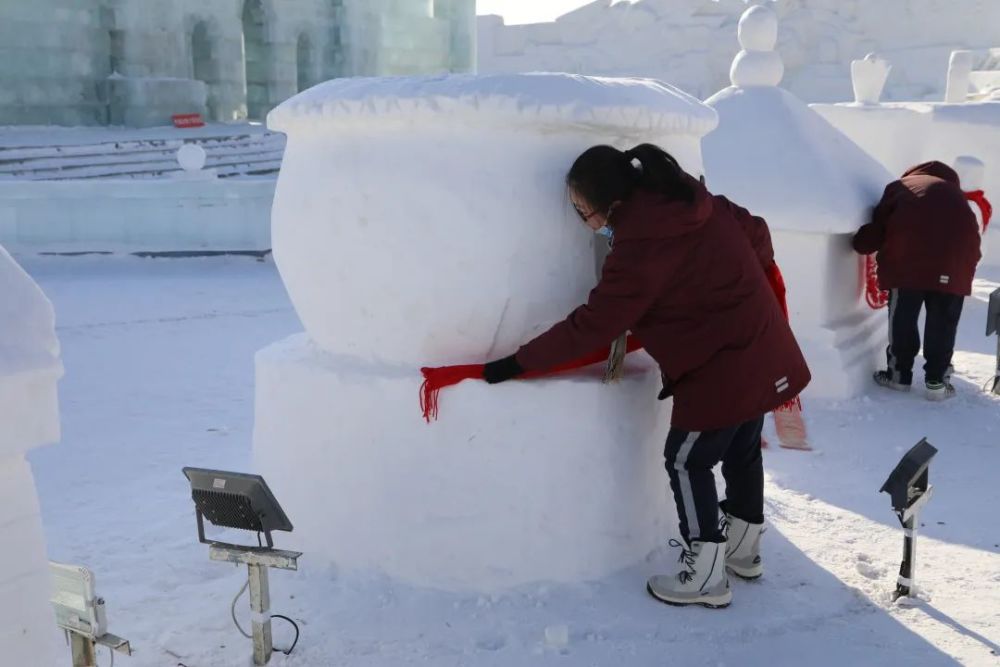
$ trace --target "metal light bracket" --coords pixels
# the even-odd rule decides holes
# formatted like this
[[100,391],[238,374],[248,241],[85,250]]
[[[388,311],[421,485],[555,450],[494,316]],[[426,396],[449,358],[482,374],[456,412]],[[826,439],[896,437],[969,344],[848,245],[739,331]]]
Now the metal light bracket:
[[247,565],[250,599],[254,665],[261,666],[268,663],[273,653],[273,644],[270,608],[269,577],[269,568],[296,571],[298,567],[298,559],[303,553],[266,548],[244,547],[229,545],[221,543],[211,543],[209,551],[210,559],[214,561]]

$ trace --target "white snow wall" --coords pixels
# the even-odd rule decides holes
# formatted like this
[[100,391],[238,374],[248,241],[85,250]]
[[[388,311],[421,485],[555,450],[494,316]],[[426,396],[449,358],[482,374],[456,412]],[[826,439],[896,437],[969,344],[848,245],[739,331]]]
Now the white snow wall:
[[[986,165],[984,187],[987,196],[1000,211],[1000,102],[950,104],[903,103],[863,106],[844,104],[832,105],[818,104],[811,107],[882,164],[897,178],[909,167],[930,160],[939,160],[952,165],[957,157],[965,155],[980,158]],[[983,242],[983,263],[1000,267],[1000,221],[996,217]]]
[[0,422],[4,426],[0,433],[0,528],[4,537],[0,557],[0,639],[5,665],[57,665],[55,620],[49,603],[50,593],[48,568],[40,512],[33,477],[25,455],[29,449],[59,440],[57,382],[62,373],[58,342],[55,336],[54,315],[51,304],[31,278],[24,272],[4,249],[0,247],[0,331]]
[[669,148],[694,173],[701,173],[700,137],[715,125],[715,113],[699,102],[662,84],[638,80],[596,80],[560,75],[346,80],[325,84],[280,106],[268,123],[290,137],[272,211],[274,257],[306,332],[258,352],[254,459],[297,527],[291,539],[314,563],[333,562],[348,568],[375,569],[414,584],[451,589],[491,590],[539,580],[570,581],[599,577],[640,560],[662,541],[674,517],[661,457],[670,407],[655,401],[660,376],[647,356],[634,359],[624,383],[602,386],[599,372],[492,387],[472,380],[442,393],[440,422],[423,424],[418,404],[421,366],[483,362],[509,353],[582,302],[596,281],[593,237],[574,216],[565,193],[564,176],[576,155],[595,143],[629,146],[648,140]]
[[[563,71],[606,76],[646,76],[670,82],[702,99],[728,84],[729,66],[738,49],[735,38],[735,23],[748,4],[742,0],[639,0],[635,2],[597,0],[550,23],[506,26],[498,15],[479,18],[479,72]],[[886,99],[943,99],[950,50],[1000,47],[1000,4],[987,0],[781,0],[772,4],[781,21],[778,49],[786,65],[785,87],[806,101],[833,102],[851,99],[850,62],[875,50],[892,62],[894,68],[888,82]]]

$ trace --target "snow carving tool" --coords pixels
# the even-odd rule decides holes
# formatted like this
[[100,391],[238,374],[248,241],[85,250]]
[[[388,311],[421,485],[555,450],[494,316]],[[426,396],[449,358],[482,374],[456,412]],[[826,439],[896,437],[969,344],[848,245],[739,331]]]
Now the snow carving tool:
[[920,512],[931,498],[933,488],[928,482],[928,467],[938,450],[925,439],[923,439],[903,456],[879,491],[890,495],[892,507],[903,528],[904,540],[903,556],[893,600],[911,596],[915,590],[916,548],[916,539]]
[[1000,287],[990,295],[987,323],[987,336],[993,335],[997,335],[997,349],[996,368],[995,375],[992,381],[992,386],[991,390],[993,394],[1000,395]]
[[[209,545],[210,560],[248,566],[248,578],[231,604],[231,616],[239,632],[253,641],[253,664],[258,666],[267,665],[275,651],[272,641],[272,618],[279,618],[291,624],[295,631],[295,637],[289,649],[281,651],[288,656],[297,644],[299,632],[297,624],[288,617],[270,613],[269,568],[296,570],[300,552],[278,550],[273,547],[272,531],[292,531],[293,527],[263,478],[257,475],[185,467],[183,472],[190,482],[192,498],[195,504],[199,541]],[[206,517],[213,526],[253,532],[257,533],[257,546],[246,546],[206,540],[204,524]],[[236,604],[248,587],[250,592],[252,634],[243,630],[236,618]],[[265,546],[261,541],[262,533],[267,541]]]

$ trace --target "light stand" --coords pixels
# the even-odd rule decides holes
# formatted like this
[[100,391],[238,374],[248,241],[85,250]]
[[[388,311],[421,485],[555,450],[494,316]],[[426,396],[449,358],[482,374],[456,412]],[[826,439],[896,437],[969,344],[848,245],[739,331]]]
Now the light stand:
[[928,466],[938,451],[925,439],[923,439],[902,458],[880,490],[890,495],[893,509],[903,527],[904,539],[903,557],[893,600],[911,596],[915,586],[917,528],[919,524],[919,513],[931,498],[933,488],[928,482]]
[[993,335],[997,335],[997,350],[996,369],[991,390],[994,394],[1000,395],[1000,287],[991,294],[989,301],[989,307],[987,321],[987,336]]
[[[195,503],[199,541],[210,545],[209,554],[210,560],[247,565],[252,617],[253,658],[255,666],[267,665],[273,653],[269,583],[269,568],[297,571],[297,561],[301,553],[274,549],[271,531],[276,530],[291,532],[294,528],[261,476],[192,468],[182,469],[191,483],[192,497]],[[205,538],[204,525],[205,517],[212,525],[256,532],[265,536],[267,546],[247,546],[210,541]]]

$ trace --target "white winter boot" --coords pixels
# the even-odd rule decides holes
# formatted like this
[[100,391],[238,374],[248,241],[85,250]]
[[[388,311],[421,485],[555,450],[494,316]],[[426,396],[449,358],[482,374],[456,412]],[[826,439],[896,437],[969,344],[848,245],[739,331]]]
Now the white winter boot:
[[685,566],[680,573],[672,576],[658,575],[650,578],[647,585],[648,592],[657,599],[668,604],[682,606],[695,604],[711,608],[723,608],[729,606],[732,596],[726,572],[726,544],[694,541],[689,547],[676,540],[670,540],[670,546],[682,548],[679,561]]
[[760,542],[761,536],[764,531],[764,524],[753,524],[725,513],[722,521],[723,525],[723,532],[727,537],[726,566],[729,571],[740,578],[751,580],[761,577],[763,573],[763,567],[760,555]]

